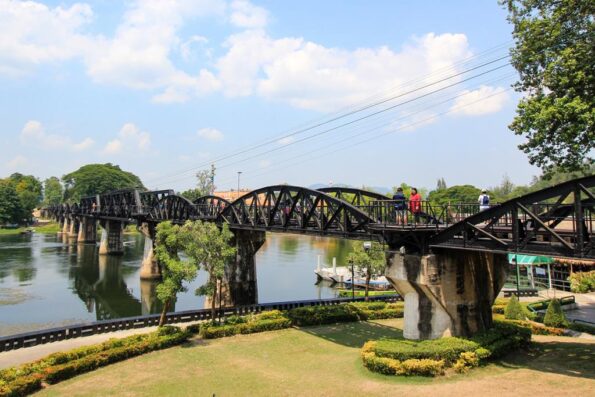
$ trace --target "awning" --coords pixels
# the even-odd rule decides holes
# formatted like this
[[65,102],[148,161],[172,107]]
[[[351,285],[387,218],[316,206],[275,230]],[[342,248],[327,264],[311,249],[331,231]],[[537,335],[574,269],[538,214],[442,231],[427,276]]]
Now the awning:
[[543,256],[535,256],[531,255],[508,253],[508,260],[510,264],[528,265],[532,265],[549,264],[554,262],[554,258]]

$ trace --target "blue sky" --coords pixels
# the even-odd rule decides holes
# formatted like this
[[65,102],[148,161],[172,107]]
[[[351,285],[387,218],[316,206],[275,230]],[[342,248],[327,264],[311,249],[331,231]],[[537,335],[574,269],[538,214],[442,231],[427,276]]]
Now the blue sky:
[[497,185],[506,173],[516,184],[525,184],[540,171],[529,165],[525,155],[515,147],[523,141],[508,130],[519,95],[509,89],[516,76],[505,58],[512,39],[504,10],[494,1],[335,1],[155,0],[120,2],[107,1],[71,2],[66,1],[28,2],[0,0],[0,135],[0,176],[17,171],[43,177],[63,175],[89,162],[111,162],[139,175],[148,187],[183,190],[194,185],[193,173],[214,162],[217,168],[216,186],[221,189],[236,187],[238,171],[242,171],[242,186],[253,188],[280,183],[303,185],[328,182],[391,187],[402,182],[432,188],[442,176],[449,185],[469,183],[482,187]]

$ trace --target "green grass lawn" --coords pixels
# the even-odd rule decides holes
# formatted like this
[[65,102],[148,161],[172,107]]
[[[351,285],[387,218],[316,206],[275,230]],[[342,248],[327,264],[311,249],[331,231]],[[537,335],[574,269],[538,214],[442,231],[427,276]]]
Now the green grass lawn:
[[397,319],[283,330],[211,340],[195,339],[185,345],[155,352],[109,366],[50,387],[40,392],[40,396],[307,396],[382,396],[399,395],[422,396],[456,396],[497,395],[534,396],[538,394],[580,396],[592,395],[595,388],[595,343],[567,338],[544,337],[528,352],[518,353],[465,375],[454,375],[432,379],[416,377],[406,378],[385,376],[369,372],[361,365],[360,348],[367,340],[385,337],[396,338],[401,337],[402,319]]

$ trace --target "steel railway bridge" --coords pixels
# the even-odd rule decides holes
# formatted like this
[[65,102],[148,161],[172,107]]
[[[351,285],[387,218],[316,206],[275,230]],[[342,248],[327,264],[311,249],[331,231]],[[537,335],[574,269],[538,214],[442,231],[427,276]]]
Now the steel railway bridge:
[[296,186],[282,185],[264,187],[250,192],[231,202],[216,196],[208,195],[191,202],[169,190],[151,191],[121,190],[84,198],[78,203],[68,203],[43,209],[43,215],[60,221],[64,233],[80,242],[95,242],[97,223],[104,229],[100,245],[100,254],[122,253],[122,231],[125,224],[135,224],[147,239],[141,277],[148,278],[160,276],[159,267],[151,256],[156,223],[167,221],[181,224],[189,220],[199,220],[227,224],[234,233],[238,251],[238,262],[227,270],[228,304],[254,303],[257,295],[254,255],[265,240],[265,232],[283,232],[380,241],[387,245],[387,277],[406,300],[410,294],[417,312],[408,316],[418,320],[408,326],[406,310],[405,336],[415,338],[437,337],[448,332],[458,335],[469,334],[491,325],[490,305],[503,284],[507,264],[504,253],[520,253],[595,260],[594,175],[570,181],[516,198],[480,211],[478,204],[462,203],[443,205],[421,202],[420,212],[396,211],[396,204],[408,207],[408,203],[398,203],[380,194],[353,188],[329,187],[316,190]]

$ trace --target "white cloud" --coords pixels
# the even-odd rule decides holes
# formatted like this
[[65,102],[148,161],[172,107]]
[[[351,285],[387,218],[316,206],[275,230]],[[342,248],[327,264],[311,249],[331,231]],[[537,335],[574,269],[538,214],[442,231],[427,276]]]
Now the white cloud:
[[86,4],[76,3],[66,8],[60,6],[52,8],[40,3],[32,1],[22,1],[0,0],[0,24],[2,31],[0,35],[0,73],[11,74],[21,74],[32,66],[47,62],[63,61],[80,55],[89,48],[90,38],[81,32],[83,27],[91,22],[93,18],[93,13],[90,6]]
[[453,67],[457,61],[470,55],[466,36],[462,34],[447,34],[437,35],[430,33],[414,40],[400,51],[394,51],[387,47],[357,49],[353,51],[327,47],[299,38],[272,39],[262,30],[250,30],[231,36],[225,44],[230,49],[217,63],[218,77],[222,84],[225,94],[229,96],[240,96],[257,95],[273,100],[283,101],[295,107],[323,111],[331,111],[365,99],[373,92],[384,91],[389,87],[394,87],[421,75],[429,74],[445,67]]
[[230,16],[230,22],[234,25],[241,28],[247,28],[251,29],[258,28],[262,28],[266,26],[268,22],[269,13],[266,9],[254,5],[248,1],[244,0],[234,0],[231,4],[231,8],[232,12]]
[[197,131],[197,136],[203,139],[210,141],[219,141],[223,140],[224,136],[224,135],[220,130],[213,128],[203,128]]
[[[198,35],[194,35],[180,45],[180,54],[184,60],[189,60],[192,56],[192,49],[194,46],[194,44],[198,44],[203,45],[208,43],[208,39],[206,37]],[[210,56],[210,50],[206,51],[207,56]]]
[[21,167],[27,164],[28,164],[28,159],[25,157],[21,155],[17,155],[5,164],[8,169],[11,170],[19,169]]
[[148,150],[151,144],[151,138],[149,132],[141,131],[134,123],[125,123],[122,127],[117,137],[114,139],[108,142],[102,151],[103,154],[112,155],[118,154],[125,150],[137,152],[143,152]]
[[187,20],[198,17],[221,14],[226,4],[221,0],[182,0],[172,1],[150,0],[139,0],[134,2],[125,14],[113,38],[99,40],[95,48],[86,55],[85,60],[89,74],[94,81],[107,84],[123,85],[134,89],[151,90],[162,90],[161,94],[154,96],[154,101],[163,103],[184,101],[193,96],[208,93],[218,88],[216,80],[210,72],[204,69],[198,71],[195,75],[187,73],[174,65],[170,58],[172,50],[179,47],[181,40],[177,34]]
[[467,90],[463,92],[463,95],[457,98],[451,108],[452,113],[454,114],[470,116],[477,116],[496,112],[500,111],[508,100],[509,96],[504,87],[494,87],[481,85],[479,89],[471,91]]
[[45,150],[54,150],[83,151],[88,149],[94,145],[94,140],[86,136],[82,141],[77,143],[72,141],[69,137],[55,134],[50,134],[46,133],[45,128],[41,122],[34,120],[29,120],[26,123],[21,132],[20,137],[21,142],[26,145],[35,146]]

